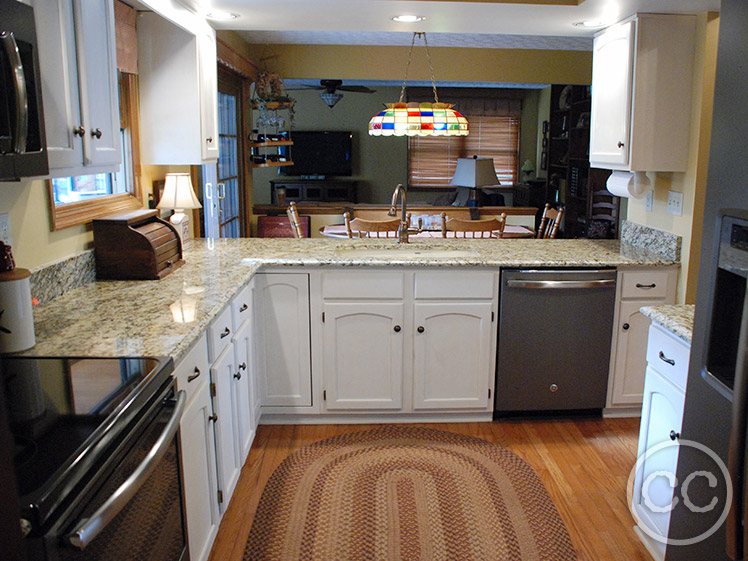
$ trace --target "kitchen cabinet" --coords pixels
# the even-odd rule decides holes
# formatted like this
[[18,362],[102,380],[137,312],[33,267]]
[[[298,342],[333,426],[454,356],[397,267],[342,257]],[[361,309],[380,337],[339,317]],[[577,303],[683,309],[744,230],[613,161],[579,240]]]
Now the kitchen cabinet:
[[178,389],[187,392],[187,403],[181,420],[179,433],[188,543],[190,558],[196,561],[205,561],[208,557],[212,544],[217,532],[220,519],[217,500],[216,461],[213,420],[213,409],[210,392],[209,367],[206,336],[204,334],[182,360],[176,365],[174,374]]
[[696,18],[690,15],[640,14],[606,29],[596,35],[593,48],[592,94],[590,142],[590,167],[629,171],[685,171],[688,163],[689,135]]
[[690,348],[686,342],[674,336],[658,325],[652,325],[649,330],[646,377],[637,457],[639,458],[635,472],[632,503],[634,516],[637,522],[636,531],[654,558],[659,561],[665,559],[666,545],[652,538],[642,527],[660,536],[668,536],[670,511],[664,507],[672,503],[675,484],[665,474],[675,474],[678,458],[678,446],[674,444],[679,440],[683,413]]
[[121,162],[119,103],[113,2],[85,2],[81,0],[46,0],[33,2],[35,8],[46,134],[51,177],[87,175],[117,171]]
[[259,335],[255,345],[257,370],[262,407],[312,407],[312,384],[311,375],[309,275],[304,273],[260,273],[255,276],[255,289],[254,302],[256,315],[255,327]]
[[140,108],[141,157],[144,164],[178,165],[212,163],[218,159],[219,150],[217,107],[217,68],[215,32],[205,21],[195,21],[189,28],[181,27],[156,13],[145,12],[138,15],[138,53]]
[[646,359],[642,351],[646,346],[650,321],[639,310],[644,306],[674,303],[676,293],[677,267],[653,269],[619,268],[616,292],[616,307],[611,355],[611,365],[606,408],[610,411],[627,408],[637,412],[642,401],[646,366]]

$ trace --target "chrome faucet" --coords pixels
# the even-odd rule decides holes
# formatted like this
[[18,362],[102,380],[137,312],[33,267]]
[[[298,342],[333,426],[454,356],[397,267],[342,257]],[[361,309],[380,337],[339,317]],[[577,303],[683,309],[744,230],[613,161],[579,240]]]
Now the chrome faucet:
[[396,216],[397,212],[397,203],[398,193],[401,197],[401,218],[398,230],[398,239],[399,243],[408,243],[409,227],[407,216],[407,198],[406,194],[408,189],[401,184],[398,184],[393,193],[390,210],[388,212],[388,216]]

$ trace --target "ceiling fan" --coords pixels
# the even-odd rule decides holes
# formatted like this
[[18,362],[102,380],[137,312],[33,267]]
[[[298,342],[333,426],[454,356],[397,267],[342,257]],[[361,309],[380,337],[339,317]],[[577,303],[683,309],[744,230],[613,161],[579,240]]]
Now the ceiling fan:
[[344,95],[336,92],[339,90],[341,91],[370,94],[376,92],[368,87],[352,85],[348,86],[343,84],[342,80],[332,79],[322,79],[319,86],[307,86],[296,88],[287,88],[290,90],[300,90],[304,89],[321,90],[326,90],[319,95],[331,109]]

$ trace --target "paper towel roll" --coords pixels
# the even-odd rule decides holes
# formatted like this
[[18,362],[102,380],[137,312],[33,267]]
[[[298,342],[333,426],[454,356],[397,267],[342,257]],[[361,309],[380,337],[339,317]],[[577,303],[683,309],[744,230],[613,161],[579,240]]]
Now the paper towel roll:
[[644,172],[637,172],[633,173],[629,172],[613,171],[607,180],[606,187],[609,192],[620,197],[643,198],[650,189],[650,184],[649,180]]

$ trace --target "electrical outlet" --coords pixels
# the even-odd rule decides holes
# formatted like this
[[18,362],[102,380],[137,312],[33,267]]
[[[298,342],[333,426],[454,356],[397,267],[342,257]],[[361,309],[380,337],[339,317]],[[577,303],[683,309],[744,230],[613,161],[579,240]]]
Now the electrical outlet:
[[653,190],[649,190],[646,195],[645,204],[645,208],[647,212],[652,212],[653,202]]
[[683,194],[679,192],[670,190],[668,193],[667,208],[667,213],[678,216],[681,216],[683,211]]
[[0,240],[7,245],[12,245],[11,238],[11,234],[9,214],[7,213],[0,213]]

